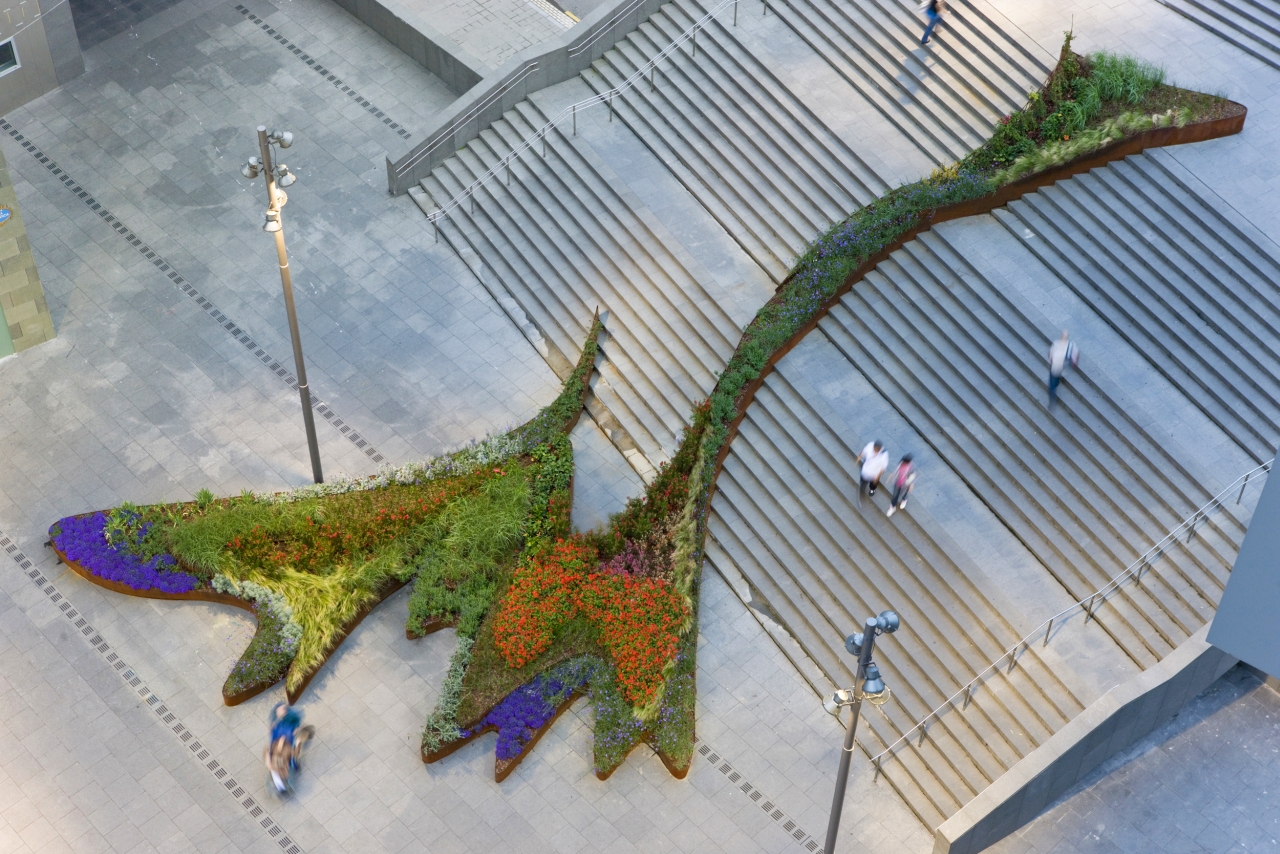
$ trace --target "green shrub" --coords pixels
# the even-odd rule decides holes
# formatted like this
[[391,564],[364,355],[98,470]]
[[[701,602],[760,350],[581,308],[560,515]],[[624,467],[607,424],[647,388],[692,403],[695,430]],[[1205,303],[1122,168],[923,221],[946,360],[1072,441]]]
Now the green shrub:
[[427,717],[422,737],[422,749],[429,753],[458,739],[461,735],[457,715],[463,689],[463,678],[470,663],[474,642],[470,637],[459,636],[455,652],[451,658],[449,671],[441,688],[441,693],[435,708]]
[[1158,85],[1164,82],[1165,73],[1163,69],[1127,56],[1118,55],[1103,51],[1090,55],[1090,71],[1088,83],[1097,89],[1098,96],[1101,101],[1122,101],[1132,105],[1138,104]]
[[529,474],[526,466],[517,460],[510,460],[503,474],[489,480],[476,492],[456,499],[439,515],[422,526],[414,535],[422,541],[416,566],[417,578],[409,603],[409,627],[417,627],[434,618],[457,617],[459,634],[473,637],[492,601],[498,574],[515,556],[523,539],[523,529],[529,506]]

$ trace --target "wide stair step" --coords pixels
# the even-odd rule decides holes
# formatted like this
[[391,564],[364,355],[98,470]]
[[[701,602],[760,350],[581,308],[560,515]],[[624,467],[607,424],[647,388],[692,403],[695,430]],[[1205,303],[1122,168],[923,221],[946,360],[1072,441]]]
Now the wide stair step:
[[[527,154],[514,162],[509,176],[491,181],[441,223],[441,232],[485,282],[495,277],[536,326],[565,354],[576,354],[597,306],[606,316],[601,373],[608,387],[596,390],[654,464],[670,458],[693,404],[708,395],[740,334],[738,327],[670,250],[648,222],[636,213],[568,134],[553,135],[545,157]],[[496,165],[547,120],[532,101],[524,101],[423,180],[415,200],[428,213]]]
[[1270,241],[1245,229],[1188,187],[1189,177],[1168,157],[1139,155],[1027,196],[995,214],[1010,232],[1060,276],[1062,282],[1138,349],[1152,355],[1152,365],[1259,463],[1273,457],[1280,426],[1280,302],[1274,283],[1280,280],[1280,262]]
[[[713,19],[698,35],[696,57],[691,43],[662,60],[656,71],[614,99],[612,108],[716,220],[776,282],[784,278],[795,258],[816,235],[884,192],[889,187],[734,38],[732,27]],[[689,0],[668,4],[596,62],[582,78],[600,94],[622,86],[698,20],[706,11]]]
[[[1076,599],[1086,599],[1213,496],[1211,492],[1102,390],[1084,368],[1071,374],[1072,406],[1049,411],[1044,400],[1043,351],[1047,344],[1045,323],[1035,323],[946,242],[945,229],[928,233],[893,255],[837,306],[818,328],[881,393]],[[1230,513],[1217,517],[1189,544],[1179,539],[1158,558],[1159,569],[1143,587],[1120,587],[1108,600],[1098,622],[1138,665],[1151,666],[1207,621],[1214,611],[1244,528]]]
[[[709,528],[716,549],[708,549],[712,560],[730,560],[758,591],[827,676],[838,685],[853,684],[852,659],[843,652],[843,639],[868,615],[890,606],[899,612],[907,629],[884,641],[877,661],[894,691],[892,702],[868,714],[861,741],[873,755],[899,740],[919,720],[948,702],[980,669],[1015,645],[1020,636],[991,601],[986,580],[920,507],[887,519],[883,499],[863,502],[857,498],[856,454],[804,399],[789,381],[785,364],[767,379],[748,413],[718,481]],[[974,693],[966,709],[963,698],[928,725],[923,741],[915,732],[882,764],[884,775],[928,827],[939,824],[1082,710],[1080,702],[1033,649],[1021,651],[1012,672],[1002,667]]]
[[1157,0],[1162,4],[1265,63],[1280,70],[1280,6],[1267,0],[1237,0],[1231,3],[1220,0]]
[[786,24],[929,158],[940,165],[959,160],[987,139],[999,118],[1025,105],[1028,93],[1039,88],[1051,69],[1041,57],[1021,46],[996,23],[991,13],[966,0],[956,0],[927,47],[918,43],[924,27],[914,3],[891,0],[769,0]]

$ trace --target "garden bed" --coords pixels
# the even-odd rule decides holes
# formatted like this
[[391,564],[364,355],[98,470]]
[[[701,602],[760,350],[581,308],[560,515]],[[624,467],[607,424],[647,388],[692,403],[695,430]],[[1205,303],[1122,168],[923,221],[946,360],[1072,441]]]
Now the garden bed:
[[1030,95],[1027,107],[1001,121],[990,140],[961,161],[918,182],[896,188],[820,236],[798,260],[792,272],[749,325],[709,398],[710,414],[691,479],[689,500],[677,531],[677,575],[695,577],[702,559],[706,520],[718,476],[745,413],[770,372],[866,274],[923,231],[945,221],[989,212],[1036,189],[1153,147],[1203,141],[1241,132],[1248,111],[1234,101],[1165,85],[1162,71],[1129,59],[1102,53],[1083,58],[1071,50],[1072,35],[1068,33],[1057,65],[1043,89]]
[[93,583],[129,595],[233,604],[255,613],[259,629],[224,685],[224,701],[238,703],[283,679],[294,701],[358,622],[397,589],[412,582],[405,630],[409,639],[454,627],[458,641],[436,707],[427,717],[420,746],[423,762],[439,761],[482,735],[496,731],[495,778],[507,778],[578,696],[593,704],[595,773],[605,780],[639,744],[648,743],[675,777],[687,775],[694,750],[698,603],[706,518],[717,477],[742,418],[768,373],[862,277],[910,239],[939,222],[987,212],[1035,189],[1150,147],[1197,141],[1240,132],[1247,112],[1240,104],[1166,85],[1157,70],[1121,57],[1075,55],[1068,34],[1057,67],[1025,108],[1001,120],[990,139],[963,160],[913,184],[896,188],[817,238],[746,330],[708,400],[695,407],[676,453],[651,483],[600,531],[572,532],[573,455],[568,436],[584,407],[603,329],[597,316],[559,398],[526,424],[444,457],[381,472],[375,478],[306,487],[286,493],[218,499],[204,492],[194,502],[139,508],[131,506],[62,520],[50,529],[56,545],[64,538],[93,559],[91,566],[60,545],[61,559]]

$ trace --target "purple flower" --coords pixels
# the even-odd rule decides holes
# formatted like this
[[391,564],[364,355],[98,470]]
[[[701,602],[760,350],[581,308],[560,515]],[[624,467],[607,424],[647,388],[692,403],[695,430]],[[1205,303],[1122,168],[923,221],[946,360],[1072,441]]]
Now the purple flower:
[[146,561],[125,550],[119,550],[107,543],[104,531],[107,521],[106,513],[98,512],[84,517],[67,517],[56,523],[50,530],[54,544],[68,558],[101,579],[122,584],[138,591],[155,590],[167,593],[186,593],[198,586],[199,580],[189,573],[168,569],[176,564],[175,558],[167,554],[157,555]]
[[570,684],[550,675],[540,675],[530,682],[511,693],[491,711],[482,722],[481,726],[492,726],[498,729],[496,752],[497,759],[505,761],[516,758],[541,727],[545,726],[554,716],[559,705],[575,690],[580,689],[587,680],[584,673],[576,684]]

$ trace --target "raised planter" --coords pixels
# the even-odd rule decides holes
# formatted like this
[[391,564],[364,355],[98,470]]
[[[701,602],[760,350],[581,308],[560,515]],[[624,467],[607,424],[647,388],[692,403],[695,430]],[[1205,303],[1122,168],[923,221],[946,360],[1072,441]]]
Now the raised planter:
[[[578,690],[568,696],[558,707],[550,719],[535,731],[533,735],[516,756],[510,759],[502,760],[495,757],[495,782],[500,783],[506,779],[532,750],[546,732],[575,701],[584,695]],[[485,734],[498,731],[497,727],[489,725],[476,730],[471,731],[467,737],[459,739],[431,752],[421,751],[422,760],[426,765],[443,759]]]
[[[153,590],[138,590],[119,583],[100,578],[77,563],[68,559],[63,551],[51,544],[52,548],[62,563],[82,578],[98,586],[117,593],[140,598],[177,601],[201,601],[234,606],[249,612],[257,619],[257,608],[253,603],[234,596],[207,589],[199,589],[183,593],[169,593]],[[303,681],[296,691],[285,691],[290,704],[296,702],[311,681],[350,633],[380,604],[404,586],[406,582],[392,580],[379,594],[377,598],[359,612],[347,623],[336,637],[335,642],[319,664]],[[234,706],[244,702],[272,687],[281,680],[277,679],[273,683],[257,685],[233,694],[222,693],[225,705]]]
[[[1112,143],[1061,165],[1020,179],[1002,187],[990,195],[936,208],[921,215],[920,221],[865,261],[849,274],[838,289],[790,339],[771,354],[757,378],[746,385],[735,403],[736,417],[730,422],[726,437],[717,455],[711,485],[706,499],[708,507],[714,495],[719,474],[743,419],[757,392],[782,358],[807,336],[830,311],[854,286],[898,249],[935,225],[952,220],[988,213],[1041,188],[1151,148],[1203,141],[1237,134],[1243,130],[1248,108],[1236,102],[1229,102],[1239,110],[1237,114],[1175,127],[1154,128]],[[788,275],[771,302],[780,301],[780,293],[790,280]]]

